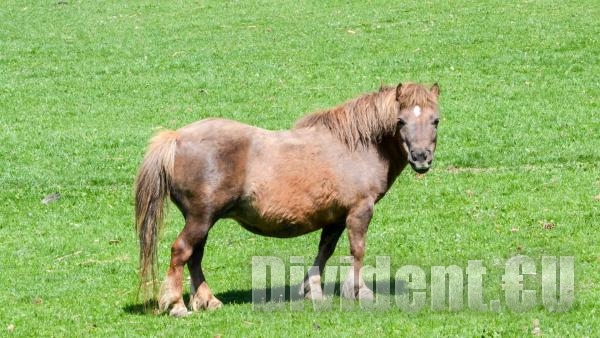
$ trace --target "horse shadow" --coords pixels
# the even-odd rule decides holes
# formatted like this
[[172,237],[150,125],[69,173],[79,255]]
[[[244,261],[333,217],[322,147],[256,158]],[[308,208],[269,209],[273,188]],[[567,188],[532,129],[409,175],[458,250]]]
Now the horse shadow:
[[[254,289],[232,290],[219,293],[214,295],[225,304],[244,304],[260,302],[267,302],[296,301],[303,300],[304,296],[299,293],[301,283],[289,284],[282,286],[276,286],[264,289]],[[377,280],[375,283],[367,284],[373,291],[375,295],[392,296],[406,294],[408,290],[406,281],[392,278],[388,280]],[[341,283],[337,281],[335,282],[328,282],[323,285],[323,290],[325,297],[333,296],[340,297],[341,291]]]
[[[299,302],[304,300],[304,296],[299,293],[301,283],[292,284],[288,283],[285,285],[259,289],[245,289],[231,290],[214,294],[225,305],[234,305],[253,304],[259,306],[271,304],[280,304],[286,302]],[[376,298],[380,296],[387,297],[393,297],[397,295],[403,295],[408,294],[407,281],[391,278],[387,280],[379,280],[367,284],[374,292]],[[123,311],[129,314],[138,315],[143,315],[156,314],[157,303],[154,299],[146,302],[128,304],[123,307]],[[328,298],[332,296],[336,297],[340,297],[341,291],[341,283],[338,281],[334,282],[328,282],[323,285],[324,296]],[[185,293],[183,297],[186,304],[188,304],[190,299],[190,293]]]

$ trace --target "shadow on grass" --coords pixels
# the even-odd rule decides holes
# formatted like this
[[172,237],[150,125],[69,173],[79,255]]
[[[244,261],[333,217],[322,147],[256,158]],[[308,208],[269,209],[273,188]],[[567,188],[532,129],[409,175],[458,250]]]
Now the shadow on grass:
[[[255,302],[265,302],[298,301],[305,298],[299,292],[300,288],[300,284],[293,285],[287,284],[285,286],[281,286],[265,289],[256,289],[232,290],[219,293],[214,295],[225,304],[244,304],[253,303],[253,296],[260,299],[254,299]],[[398,280],[391,278],[388,280],[378,280],[374,285],[366,283],[377,295],[390,296],[394,296],[397,294],[405,294],[408,290],[406,286],[407,282],[403,280]],[[334,283],[327,283],[323,286],[323,290],[325,297],[334,296],[340,297],[341,284],[339,281]]]
[[[263,289],[252,289],[232,290],[214,294],[224,305],[243,304],[263,304],[271,302],[291,302],[303,300],[305,298],[299,294],[300,284],[288,285],[283,286],[279,286]],[[370,288],[372,288],[376,295],[388,296],[392,296],[404,294],[408,292],[406,281],[391,278],[388,280],[378,280],[374,285],[367,283]],[[129,314],[138,315],[159,315],[157,300],[150,300],[142,303],[134,303],[128,304],[123,307],[123,311]],[[340,281],[333,283],[326,283],[323,287],[323,291],[326,297],[333,295],[339,297],[341,286]],[[184,293],[184,302],[188,305],[190,297],[189,293]]]
[[128,304],[123,307],[123,311],[129,314],[142,315],[153,315],[157,313],[156,309],[158,308],[158,303],[154,300],[149,300],[142,303],[134,303]]

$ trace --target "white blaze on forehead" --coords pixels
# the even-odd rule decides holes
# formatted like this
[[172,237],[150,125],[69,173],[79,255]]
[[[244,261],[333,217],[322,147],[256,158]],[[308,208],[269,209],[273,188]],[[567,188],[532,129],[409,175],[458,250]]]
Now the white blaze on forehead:
[[417,105],[416,105],[413,110],[413,112],[415,116],[415,117],[419,117],[421,113],[421,107]]

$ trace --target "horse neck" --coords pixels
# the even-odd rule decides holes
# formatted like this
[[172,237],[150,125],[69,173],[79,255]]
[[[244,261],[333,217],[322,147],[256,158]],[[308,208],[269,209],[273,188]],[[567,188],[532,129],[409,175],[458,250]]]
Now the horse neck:
[[381,157],[387,162],[388,180],[388,188],[393,184],[395,180],[406,166],[409,163],[405,156],[401,152],[397,142],[392,136],[388,136],[384,138],[379,143],[375,145]]

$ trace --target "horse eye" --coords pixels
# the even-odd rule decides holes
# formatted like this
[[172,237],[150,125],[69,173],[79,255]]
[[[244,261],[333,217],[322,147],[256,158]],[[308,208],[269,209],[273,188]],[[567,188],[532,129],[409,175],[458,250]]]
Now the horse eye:
[[404,127],[402,126],[406,125],[405,119],[404,121],[402,118],[398,118],[398,120],[397,125],[400,127]]
[[436,118],[433,122],[434,127],[437,128],[439,123],[439,118]]

